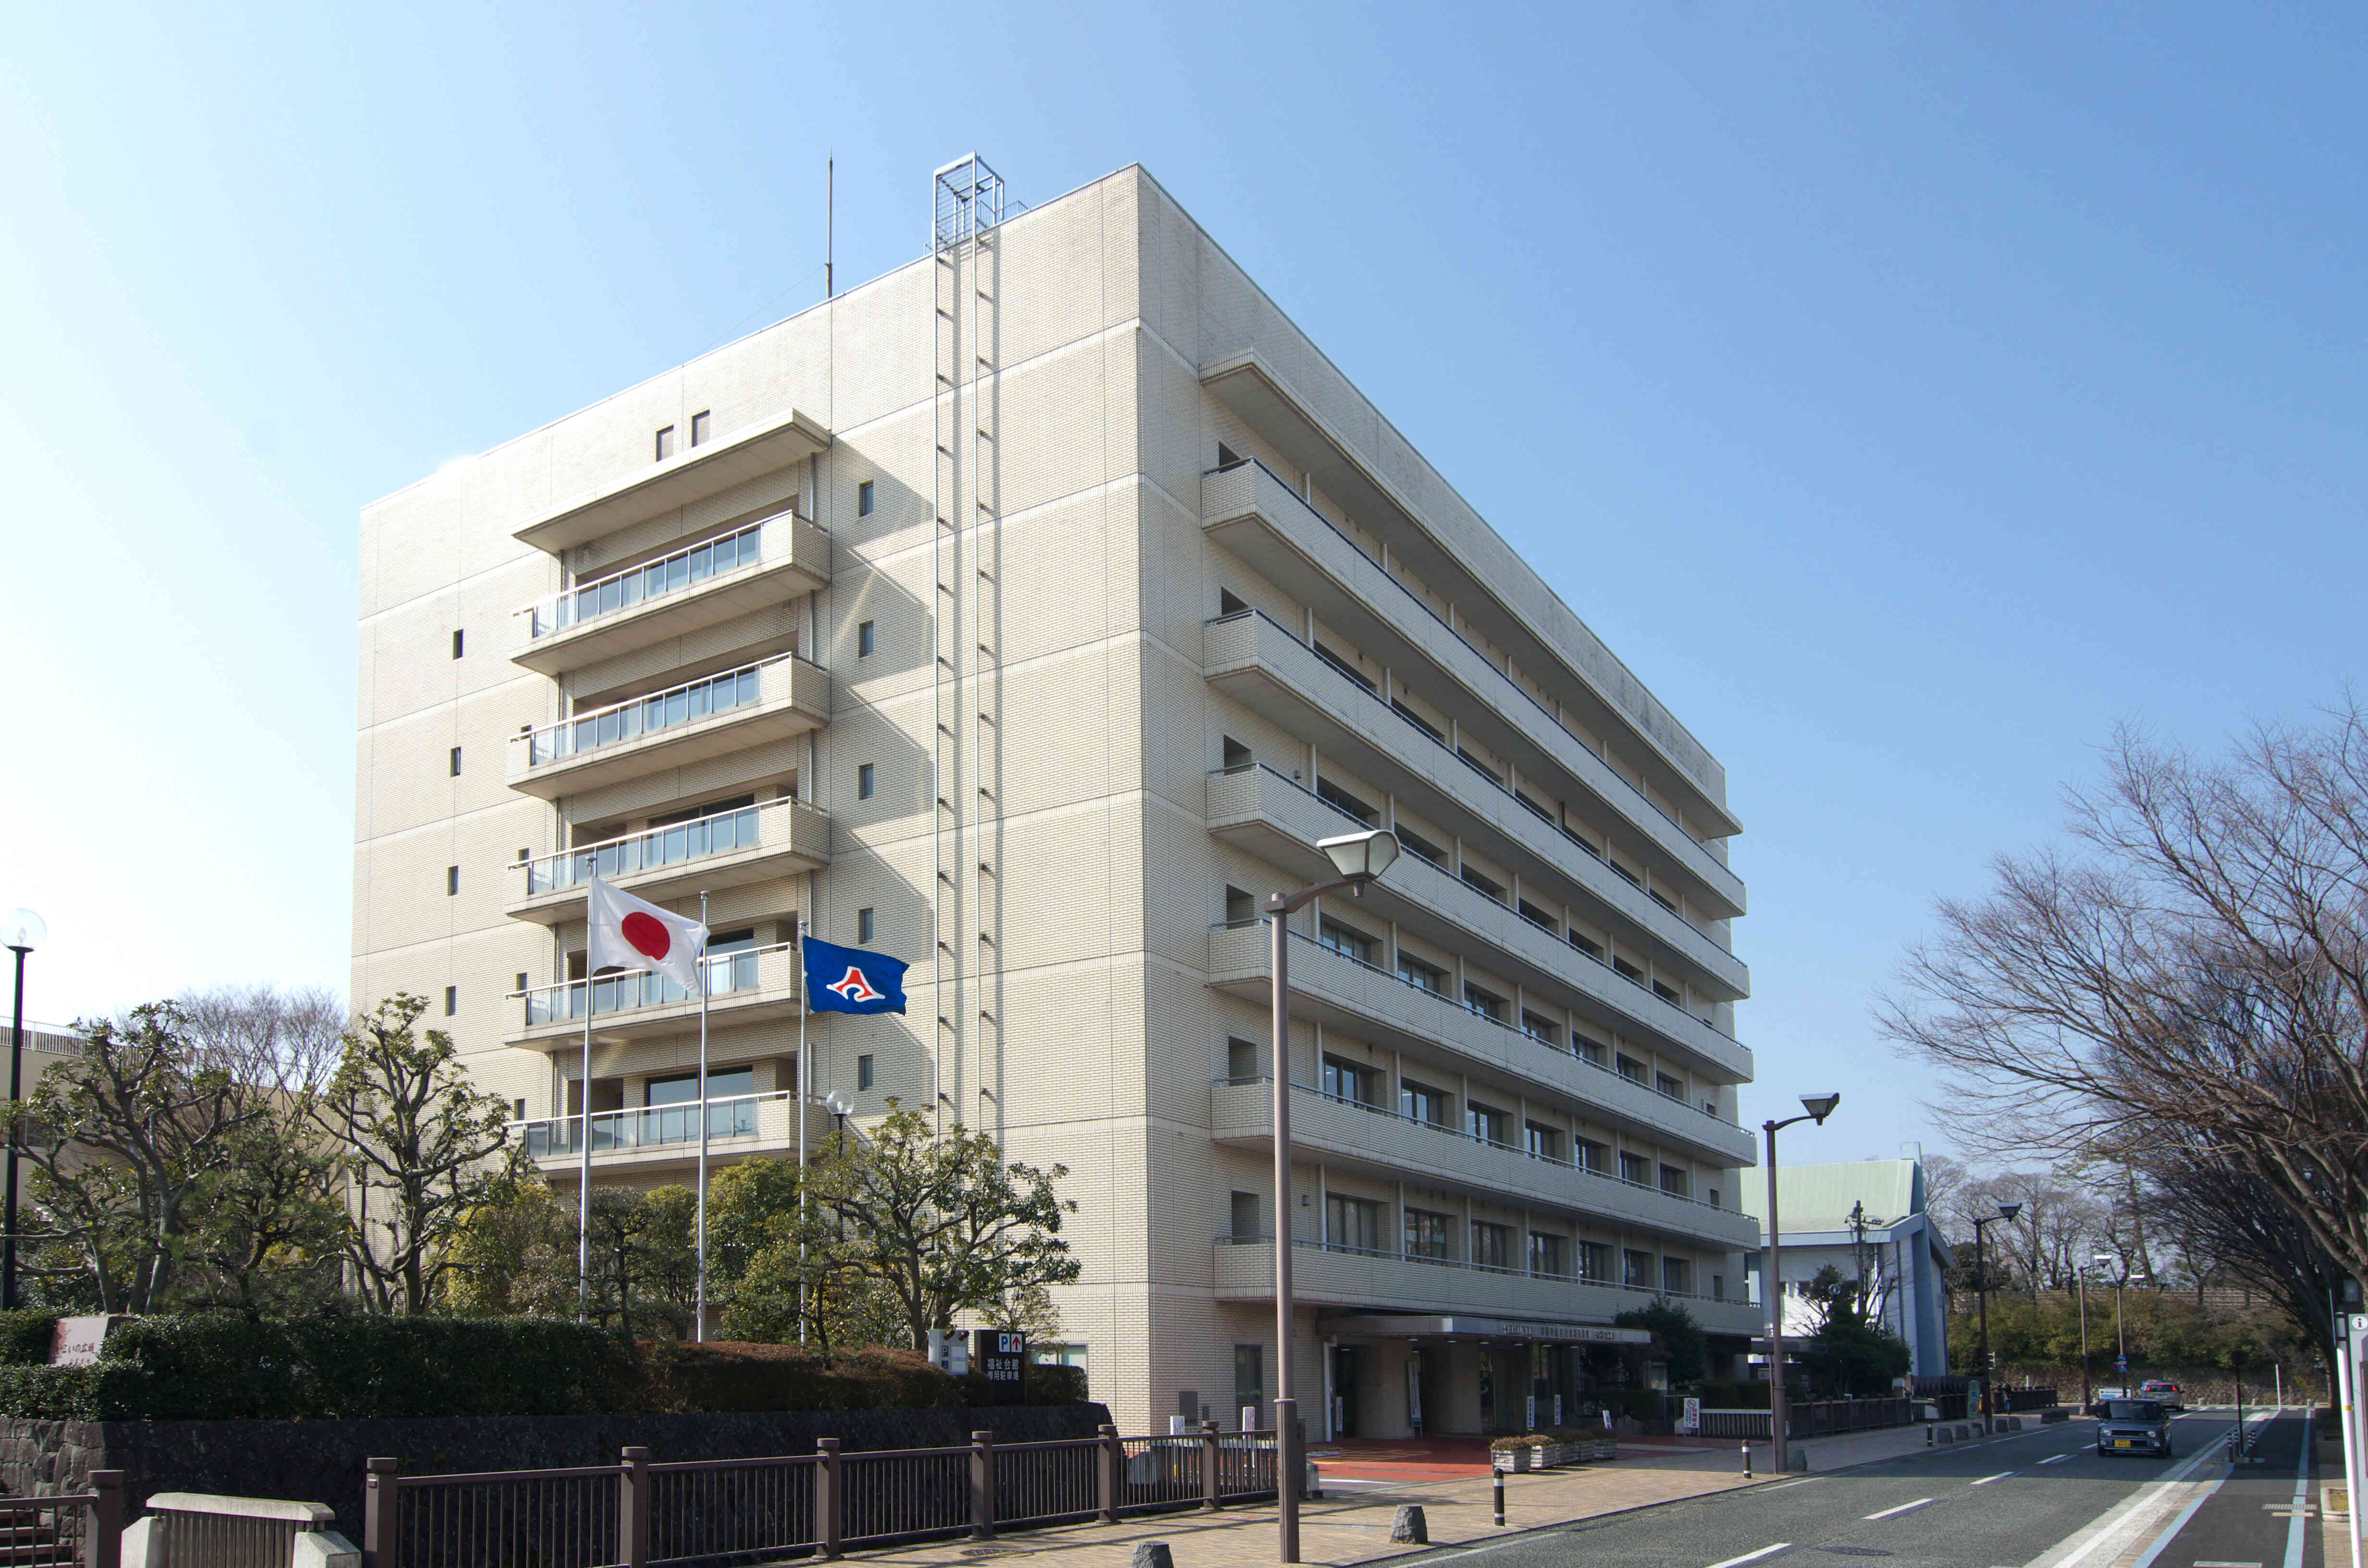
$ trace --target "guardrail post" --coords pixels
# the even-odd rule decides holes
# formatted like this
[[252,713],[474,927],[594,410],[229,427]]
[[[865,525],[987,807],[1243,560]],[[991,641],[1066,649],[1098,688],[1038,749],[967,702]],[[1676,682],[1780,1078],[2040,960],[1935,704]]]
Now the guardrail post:
[[1105,1524],[1115,1524],[1119,1518],[1120,1489],[1123,1450],[1115,1425],[1103,1424],[1098,1426],[1097,1469],[1099,1520]]
[[645,1447],[627,1446],[622,1449],[620,1457],[619,1499],[619,1544],[624,1568],[646,1568],[649,1556],[649,1449]]
[[819,1461],[816,1471],[814,1511],[819,1550],[825,1559],[835,1560],[840,1557],[843,1508],[840,1439],[826,1436],[816,1440]]
[[377,1457],[366,1459],[366,1486],[362,1551],[362,1568],[400,1568],[400,1519],[397,1480],[401,1461],[396,1458]]
[[989,1430],[973,1431],[971,1455],[972,1538],[979,1540],[991,1540],[994,1534],[994,1479],[993,1432]]
[[93,1470],[88,1476],[94,1495],[88,1517],[89,1532],[85,1547],[86,1568],[120,1568],[123,1523],[122,1470]]
[[1218,1512],[1222,1506],[1221,1469],[1222,1455],[1217,1424],[1212,1420],[1201,1422],[1202,1511]]

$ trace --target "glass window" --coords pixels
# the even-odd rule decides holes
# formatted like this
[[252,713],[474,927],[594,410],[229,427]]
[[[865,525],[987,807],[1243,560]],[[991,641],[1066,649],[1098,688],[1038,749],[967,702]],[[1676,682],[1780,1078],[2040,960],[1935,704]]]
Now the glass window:
[[1612,1278],[1611,1249],[1608,1244],[1582,1241],[1577,1245],[1581,1278],[1597,1283],[1609,1283]]
[[1472,1227],[1472,1261],[1475,1266],[1487,1268],[1510,1269],[1515,1267],[1513,1226],[1476,1221]]
[[1370,1103],[1368,1089],[1369,1072],[1360,1064],[1327,1053],[1321,1061],[1321,1090],[1326,1096],[1356,1103]]
[[656,430],[655,441],[655,460],[663,461],[673,457],[676,449],[676,426],[669,426]]
[[1619,1170],[1622,1180],[1635,1185],[1651,1186],[1651,1163],[1640,1154],[1622,1151],[1619,1156]]
[[1690,1260],[1677,1257],[1663,1257],[1662,1262],[1662,1288],[1665,1293],[1675,1295],[1688,1295],[1691,1293],[1691,1264]]
[[875,765],[871,763],[860,764],[858,770],[858,795],[860,799],[869,799],[874,796],[876,785]]
[[1509,1142],[1509,1117],[1503,1110],[1476,1102],[1467,1102],[1466,1131],[1475,1139],[1488,1143],[1502,1145]]
[[[653,1106],[694,1103],[698,1097],[698,1080],[696,1073],[660,1079],[653,1077],[646,1085],[646,1105]],[[711,1070],[708,1075],[708,1096],[711,1100],[739,1097],[755,1094],[753,1067],[743,1067],[735,1069]]]
[[1405,1252],[1407,1256],[1444,1260],[1452,1258],[1452,1218],[1446,1214],[1409,1208],[1405,1212]]
[[1634,1249],[1624,1249],[1623,1254],[1624,1273],[1622,1282],[1628,1288],[1650,1290],[1656,1288],[1653,1265],[1654,1259],[1650,1253]]
[[690,429],[690,443],[694,448],[702,445],[709,439],[712,426],[712,415],[707,410],[693,414]]
[[1443,1091],[1409,1080],[1401,1079],[1400,1112],[1409,1119],[1435,1126],[1445,1127],[1448,1123],[1452,1098]]
[[1384,1207],[1381,1202],[1332,1194],[1327,1196],[1326,1207],[1326,1242],[1331,1246],[1366,1252],[1383,1251]]
[[1565,1245],[1565,1237],[1532,1232],[1530,1236],[1530,1269],[1532,1274],[1544,1277],[1564,1277],[1567,1273]]
[[1445,994],[1448,977],[1445,971],[1402,950],[1398,957],[1398,969],[1402,977],[1411,983],[1434,994]]
[[1660,1187],[1663,1192],[1680,1197],[1691,1196],[1691,1173],[1684,1168],[1664,1164],[1660,1168]]
[[869,907],[858,909],[857,934],[859,943],[868,944],[874,939],[875,919],[875,909]]
[[1326,917],[1319,922],[1319,941],[1325,947],[1369,965],[1375,962],[1379,946],[1376,939],[1349,925]]
[[1551,1126],[1531,1121],[1525,1124],[1525,1151],[1534,1157],[1557,1161],[1562,1159],[1562,1131]]
[[876,651],[875,621],[866,620],[860,623],[858,629],[858,657],[869,657]]
[[1368,827],[1375,825],[1379,823],[1379,810],[1326,778],[1319,777],[1315,791],[1317,796],[1346,814]]
[[859,483],[858,491],[858,515],[867,517],[874,513],[876,499],[874,481],[865,480]]
[[875,1058],[868,1053],[857,1057],[857,1087],[860,1090],[868,1090],[873,1087],[875,1080]]
[[1508,999],[1479,986],[1468,983],[1464,986],[1464,998],[1466,1006],[1478,1014],[1498,1022],[1506,1021],[1509,1005]]

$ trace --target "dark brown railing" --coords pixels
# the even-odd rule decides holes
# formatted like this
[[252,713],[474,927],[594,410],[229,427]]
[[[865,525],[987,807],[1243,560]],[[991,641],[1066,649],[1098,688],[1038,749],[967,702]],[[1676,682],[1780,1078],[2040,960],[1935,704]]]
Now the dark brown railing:
[[104,1470],[90,1472],[91,1492],[0,1497],[0,1561],[13,1568],[120,1568],[123,1528],[122,1471]]
[[848,1546],[952,1536],[989,1539],[998,1530],[1185,1507],[1208,1509],[1276,1493],[1276,1451],[1271,1435],[1221,1436],[1211,1423],[1196,1435],[1126,1438],[1106,1425],[1098,1437],[1000,1445],[983,1430],[967,1446],[843,1453],[837,1439],[822,1438],[814,1455],[653,1463],[647,1449],[627,1447],[615,1465],[442,1475],[402,1475],[394,1459],[368,1460],[363,1568],[664,1568],[749,1563],[802,1552],[835,1559]]

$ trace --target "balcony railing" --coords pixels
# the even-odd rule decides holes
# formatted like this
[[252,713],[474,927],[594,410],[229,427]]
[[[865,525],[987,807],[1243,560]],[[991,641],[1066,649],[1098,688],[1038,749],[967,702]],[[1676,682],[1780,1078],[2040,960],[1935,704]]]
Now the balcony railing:
[[[1549,1273],[1526,1267],[1486,1265],[1403,1249],[1370,1248],[1311,1238],[1293,1237],[1293,1248],[1316,1253],[1363,1257],[1497,1276],[1536,1278],[1630,1292],[1645,1296],[1681,1300],[1712,1300],[1733,1305],[1732,1298],[1706,1296],[1691,1290],[1668,1290],[1630,1280],[1591,1277],[1581,1271]],[[1274,1244],[1272,1234],[1252,1237],[1228,1233],[1215,1238],[1219,1246],[1256,1246],[1270,1250]]]
[[[1611,1186],[1624,1187],[1733,1217],[1738,1211],[1729,1206],[1711,1203],[1647,1181],[1635,1180],[1595,1165],[1531,1149],[1524,1143],[1499,1142],[1449,1125],[1429,1120],[1383,1105],[1326,1092],[1309,1085],[1292,1084],[1294,1094],[1361,1111],[1371,1116],[1498,1153],[1529,1159],[1543,1165],[1596,1178]],[[1271,1085],[1270,1075],[1246,1078],[1227,1077],[1215,1080],[1219,1085]]]
[[525,765],[529,769],[669,729],[690,725],[788,693],[797,658],[782,654],[514,736],[513,744],[525,749]]
[[[510,994],[510,999],[524,1002],[524,1025],[529,1028],[585,1018],[587,1001],[593,1017],[687,1002],[696,994],[655,971],[634,971],[620,974],[529,989]],[[710,956],[702,960],[709,997],[747,993],[766,988],[768,979],[777,985],[793,985],[794,958],[775,963],[771,955],[793,955],[795,943],[785,943]]]
[[[1418,983],[1321,939],[1295,930],[1288,933],[1293,940],[1304,942],[1360,969],[1465,1013],[1485,1023],[1526,1040],[1542,1049],[1573,1058],[1580,1063],[1653,1092],[1652,1086],[1626,1074],[1588,1054],[1550,1040],[1495,1015],[1487,1009]],[[1659,1096],[1694,1115],[1699,1115],[1724,1127],[1737,1127],[1706,1104],[1699,1106],[1663,1092]],[[1263,926],[1262,918],[1242,921],[1219,922],[1212,930],[1234,930]],[[1713,1025],[1713,1031],[1725,1035]]]
[[768,801],[585,846],[513,865],[526,875],[526,896],[537,896],[587,885],[595,875],[609,881],[761,846],[768,814],[784,810],[820,812],[821,809],[791,799]]
[[[594,1114],[590,1119],[591,1149],[596,1153],[698,1142],[701,1104],[693,1102]],[[709,1141],[755,1137],[758,1133],[760,1102],[794,1100],[793,1091],[705,1101]],[[585,1120],[582,1116],[554,1117],[524,1125],[525,1153],[533,1160],[582,1153]]]
[[[1375,567],[1397,590],[1402,603],[1417,610],[1492,667],[1496,661],[1474,644],[1419,594],[1407,585],[1360,544],[1293,491],[1292,486],[1256,458],[1247,458],[1208,471],[1203,479],[1247,466],[1264,472],[1296,506]],[[1549,723],[1583,749],[1605,761],[1609,774],[1622,790],[1699,845],[1700,837],[1611,766],[1608,756],[1564,723],[1560,718],[1516,680],[1508,677],[1506,685]]]
[[[1385,699],[1363,676],[1342,676],[1348,689],[1371,707],[1358,710],[1387,715],[1383,726],[1402,739],[1418,736],[1427,745],[1453,757],[1471,777],[1495,790],[1589,857],[1618,868],[1600,849],[1461,750],[1450,744],[1445,736],[1395,700]],[[1203,625],[1210,628],[1258,620],[1306,653],[1329,673],[1339,676],[1341,665],[1262,609],[1245,609],[1208,619]],[[1713,858],[1699,842],[1680,833],[1685,850],[1668,849],[1670,858],[1685,864],[1687,850],[1701,858],[1701,864],[1691,868],[1693,875],[1707,887],[1717,889],[1733,882],[1739,903],[1741,883],[1729,868]],[[1347,713],[1349,703],[1330,702],[1323,704],[1334,711]],[[1616,779],[1621,776],[1607,767],[1607,776]]]
[[793,520],[795,513],[784,513],[704,541],[665,557],[577,586],[516,610],[524,619],[529,642],[637,605],[759,562],[766,522]]
[[[1679,998],[1663,994],[1638,976],[1633,976],[1613,966],[1610,960],[1560,938],[1553,927],[1515,905],[1500,892],[1494,892],[1465,876],[1454,876],[1445,867],[1417,855],[1415,862],[1428,864],[1460,886],[1487,899],[1508,913],[1517,914],[1531,926],[1558,938],[1558,946],[1567,947],[1572,956],[1582,959],[1637,988],[1650,992],[1660,1000],[1679,1007],[1706,1026],[1731,1040],[1735,1037],[1718,1025],[1713,1016],[1694,1013]],[[1346,832],[1377,826],[1266,764],[1254,762],[1212,771],[1210,778],[1224,778],[1259,772],[1349,825]],[[1709,947],[1708,938],[1679,915],[1683,935],[1674,941],[1668,935],[1644,927],[1656,939],[1681,950],[1689,940]],[[1711,964],[1696,958],[1696,967],[1710,972]]]

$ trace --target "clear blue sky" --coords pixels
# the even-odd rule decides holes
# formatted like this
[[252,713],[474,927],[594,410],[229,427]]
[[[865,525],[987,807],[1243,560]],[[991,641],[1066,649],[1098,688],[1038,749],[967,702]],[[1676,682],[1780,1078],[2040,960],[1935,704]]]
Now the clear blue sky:
[[1761,1065],[1754,1117],[1830,1085],[1845,1109],[1793,1157],[1883,1155],[1925,1131],[1926,1079],[1872,1040],[1868,1005],[1941,892],[1977,888],[1988,854],[2044,839],[2115,720],[2210,745],[2249,718],[2307,710],[2360,674],[2363,395],[2362,10],[2297,7],[1691,5],[1613,7],[988,6],[18,7],[0,70],[0,447],[8,712],[0,899],[49,915],[30,1011],[63,1017],[220,979],[345,983],[351,832],[356,512],[363,502],[812,302],[821,292],[824,157],[837,154],[839,278],[860,281],[921,253],[930,168],[975,146],[1030,200],[1140,160],[1198,216],[1727,764],[1755,912],[1738,933],[1758,989],[1743,1017]]

